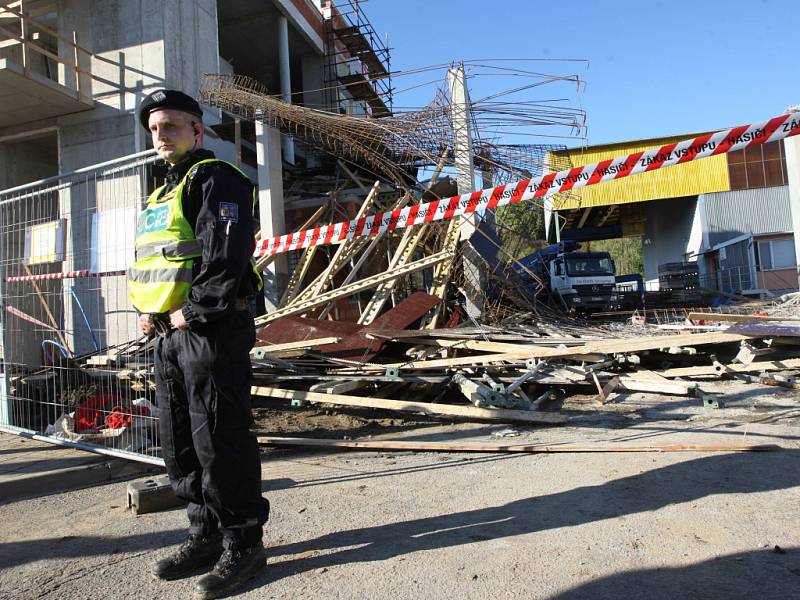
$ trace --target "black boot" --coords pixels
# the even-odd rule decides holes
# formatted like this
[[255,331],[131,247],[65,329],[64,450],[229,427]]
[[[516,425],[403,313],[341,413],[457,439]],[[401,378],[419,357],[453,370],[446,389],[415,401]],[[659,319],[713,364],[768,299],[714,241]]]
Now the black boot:
[[164,580],[172,580],[181,578],[191,574],[201,568],[207,568],[214,564],[223,552],[222,535],[218,532],[208,537],[190,534],[188,540],[183,543],[175,553],[157,562],[152,571],[155,576]]
[[266,554],[263,544],[260,540],[257,544],[244,548],[234,544],[224,551],[211,572],[199,579],[195,586],[193,597],[198,600],[208,600],[221,597],[233,591],[256,574],[261,569],[266,565]]

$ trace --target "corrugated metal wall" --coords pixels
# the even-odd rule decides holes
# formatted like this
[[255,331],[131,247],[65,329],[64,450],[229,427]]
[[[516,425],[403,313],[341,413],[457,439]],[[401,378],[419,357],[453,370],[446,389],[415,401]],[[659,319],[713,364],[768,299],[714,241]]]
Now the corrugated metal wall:
[[699,199],[704,221],[705,236],[704,245],[708,248],[743,234],[750,233],[757,235],[792,231],[792,225],[788,186],[775,187],[702,194]]
[[[613,181],[572,191],[569,198],[553,207],[557,210],[572,208],[618,204],[691,196],[711,192],[726,191],[730,189],[726,154],[722,154]],[[646,140],[567,150],[572,164],[578,166],[646,150],[692,138],[692,133],[684,136]]]

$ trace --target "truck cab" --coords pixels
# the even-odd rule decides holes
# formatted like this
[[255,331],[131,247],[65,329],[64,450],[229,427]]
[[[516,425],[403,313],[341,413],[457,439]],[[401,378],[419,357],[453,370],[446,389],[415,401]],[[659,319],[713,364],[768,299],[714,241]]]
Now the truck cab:
[[615,264],[607,252],[567,252],[558,254],[549,264],[549,285],[551,293],[560,297],[566,309],[572,312],[587,312],[608,310],[612,305],[615,282]]

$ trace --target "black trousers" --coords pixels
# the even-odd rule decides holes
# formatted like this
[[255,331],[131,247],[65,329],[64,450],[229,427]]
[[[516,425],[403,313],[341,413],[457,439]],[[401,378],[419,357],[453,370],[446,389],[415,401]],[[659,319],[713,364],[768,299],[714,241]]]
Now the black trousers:
[[269,503],[261,494],[261,464],[256,438],[249,428],[252,423],[250,388],[252,375],[249,352],[255,342],[255,330],[252,316],[246,311],[232,314],[197,331],[173,330],[165,336],[158,336],[155,349],[156,393],[159,415],[162,452],[172,486],[177,496],[186,501],[191,533],[206,536],[221,530],[226,548],[235,543],[248,547],[260,540],[269,514]]

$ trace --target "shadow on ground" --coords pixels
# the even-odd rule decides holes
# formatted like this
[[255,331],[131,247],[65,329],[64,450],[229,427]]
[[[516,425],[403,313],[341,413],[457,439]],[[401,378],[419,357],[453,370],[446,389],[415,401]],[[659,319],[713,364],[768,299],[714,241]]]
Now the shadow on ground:
[[[43,559],[64,559],[93,556],[104,557],[120,553],[132,553],[149,550],[154,550],[177,544],[186,538],[186,529],[173,529],[152,533],[132,535],[121,537],[89,536],[72,536],[68,535],[34,540],[17,541],[0,544],[0,572],[21,565]],[[131,518],[127,513],[123,518]]]
[[[774,452],[722,454],[688,460],[631,476],[557,493],[522,499],[505,504],[432,517],[335,532],[302,542],[275,546],[269,549],[269,555],[273,557],[267,570],[250,585],[252,589],[290,575],[343,564],[390,559],[404,554],[508,537],[585,524],[659,509],[669,505],[687,503],[712,495],[743,494],[786,489],[800,485],[799,450],[782,450]],[[706,585],[718,578],[733,586],[731,577],[747,579],[747,585],[757,586],[759,580],[770,577],[770,572],[756,569],[734,569],[728,562],[722,561],[697,568],[707,578]],[[642,571],[642,577],[649,577],[656,583],[667,585],[670,579],[655,572],[648,574]],[[581,590],[573,590],[568,598],[584,597]],[[586,590],[586,598],[603,589]],[[672,597],[694,597],[678,594],[672,586]],[[616,598],[635,597],[628,594],[611,595]],[[303,558],[281,558],[302,554]],[[719,597],[699,594],[697,598]],[[690,578],[691,569],[682,575]],[[786,582],[798,584],[800,579]]]
[[800,548],[783,549],[779,548],[725,555],[689,566],[633,570],[593,580],[581,586],[550,596],[550,600],[617,600],[621,598],[646,598],[650,600],[672,600],[679,598],[702,600],[733,600],[737,599],[786,600],[797,597],[800,586]]
[[[245,587],[252,591],[284,577],[339,565],[384,560],[407,554],[569,527],[661,509],[669,505],[686,504],[713,495],[760,493],[800,486],[799,450],[784,450],[775,452],[720,454],[695,458],[626,477],[546,495],[530,497],[495,506],[335,532],[301,542],[272,546],[268,552],[271,557],[269,567]],[[652,600],[679,598],[715,599],[744,598],[792,598],[800,585],[800,550],[792,548],[785,553],[758,551],[726,556],[685,567],[633,570],[604,577],[552,596],[560,600],[574,600],[582,598],[645,598]],[[0,546],[0,571],[47,557],[61,559],[155,550],[181,542],[185,535],[184,528],[121,537],[67,536],[7,543]]]

